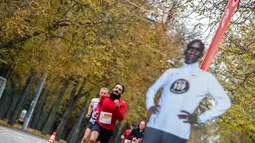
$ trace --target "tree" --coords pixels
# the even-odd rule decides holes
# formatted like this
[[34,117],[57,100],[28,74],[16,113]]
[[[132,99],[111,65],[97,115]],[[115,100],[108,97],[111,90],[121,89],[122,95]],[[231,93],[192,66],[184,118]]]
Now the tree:
[[76,104],[80,98],[81,98],[85,95],[89,93],[88,92],[84,93],[82,93],[84,87],[86,82],[86,79],[83,79],[83,83],[82,83],[78,92],[77,94],[76,91],[76,85],[74,85],[73,91],[75,92],[71,92],[69,102],[68,100],[67,107],[68,105],[67,109],[63,115],[59,124],[56,131],[57,131],[58,135],[56,137],[57,140],[60,140],[60,138],[62,135],[64,129],[70,116],[76,105]]
[[236,33],[237,29],[232,30],[228,32],[228,36],[224,39],[224,43],[221,45],[220,49],[221,51],[216,60],[216,65],[219,69],[215,71],[221,78],[232,100],[232,107],[227,116],[224,116],[224,120],[219,121],[220,125],[226,130],[226,134],[231,135],[231,141],[254,142],[255,137],[254,126],[254,117],[252,113],[254,111],[253,100],[255,96],[255,91],[253,87],[255,69],[254,68],[254,54],[255,46],[252,39],[255,37],[254,32],[251,32],[251,30],[254,26],[254,19],[250,19],[245,22],[242,26],[238,27],[240,32]]
[[13,124],[17,121],[16,120],[20,114],[23,109],[23,106],[25,102],[28,92],[29,89],[31,85],[33,79],[35,75],[34,71],[33,73],[32,71],[31,74],[28,78],[26,82],[25,86],[22,91],[20,95],[19,101],[18,104],[16,104],[15,108],[12,114],[11,115],[10,119],[8,120],[8,124],[13,125],[15,125]]
[[50,133],[50,132],[52,129],[52,127],[56,119],[56,115],[58,108],[59,105],[62,99],[69,84],[69,81],[67,80],[65,80],[63,85],[59,92],[58,97],[57,99],[52,107],[51,111],[46,123],[45,124],[43,129],[42,130],[42,134],[44,134],[44,135],[48,133]]

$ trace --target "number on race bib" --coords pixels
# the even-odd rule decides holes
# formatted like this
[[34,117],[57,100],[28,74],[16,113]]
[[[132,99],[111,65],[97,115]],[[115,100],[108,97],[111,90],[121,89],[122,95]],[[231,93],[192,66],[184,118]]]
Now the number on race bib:
[[100,115],[99,122],[102,123],[107,124],[111,124],[112,117],[112,113],[106,112],[101,112]]
[[187,80],[183,79],[179,79],[175,81],[174,81],[171,86],[170,89],[171,92],[177,94],[182,94],[188,91],[189,87],[189,82]]

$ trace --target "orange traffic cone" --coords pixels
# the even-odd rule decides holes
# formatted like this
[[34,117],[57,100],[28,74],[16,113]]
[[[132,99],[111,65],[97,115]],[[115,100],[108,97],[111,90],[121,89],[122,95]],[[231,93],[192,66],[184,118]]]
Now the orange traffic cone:
[[48,143],[54,143],[55,138],[56,136],[56,132],[53,132],[53,133],[48,141]]

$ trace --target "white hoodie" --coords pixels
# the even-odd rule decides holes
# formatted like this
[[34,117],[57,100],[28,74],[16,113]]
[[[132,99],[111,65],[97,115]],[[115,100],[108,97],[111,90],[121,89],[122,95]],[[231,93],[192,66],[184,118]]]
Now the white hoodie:
[[202,99],[208,95],[211,95],[215,102],[215,106],[211,108],[211,110],[205,112],[199,116],[202,123],[205,123],[216,118],[221,115],[225,112],[231,107],[231,103],[229,98],[220,84],[214,76],[210,73],[204,71],[199,68],[197,63],[193,64],[185,64],[180,68],[172,69],[168,69],[149,89],[146,95],[146,108],[148,109],[154,105],[154,98],[159,89],[163,88],[161,96],[158,105],[160,105],[160,110],[158,114],[152,114],[148,123],[147,126],[153,128],[172,134],[185,139],[189,139],[190,131],[190,123],[184,123],[183,120],[178,118],[178,114],[186,114],[179,111],[183,110],[187,111],[192,114],[196,108],[199,104]]

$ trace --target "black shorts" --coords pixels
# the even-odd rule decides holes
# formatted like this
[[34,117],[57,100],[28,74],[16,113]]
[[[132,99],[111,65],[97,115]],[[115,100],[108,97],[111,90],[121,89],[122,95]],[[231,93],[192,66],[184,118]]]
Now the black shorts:
[[95,123],[92,127],[91,131],[92,130],[93,131],[97,131],[99,134],[98,141],[99,139],[100,143],[108,143],[110,139],[113,134],[113,130],[109,130],[105,129],[102,127],[97,123]]
[[92,129],[93,123],[89,121],[87,124],[86,128]]
[[170,133],[165,132],[154,128],[148,127],[146,127],[144,133],[144,138],[142,139],[142,143],[187,143],[188,140],[186,139],[184,139]]

